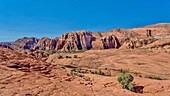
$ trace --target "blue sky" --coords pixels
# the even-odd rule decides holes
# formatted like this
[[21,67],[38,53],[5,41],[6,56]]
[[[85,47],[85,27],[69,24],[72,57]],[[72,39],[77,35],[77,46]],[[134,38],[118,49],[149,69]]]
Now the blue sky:
[[113,29],[118,27],[125,28],[129,28],[143,26],[156,23],[160,23],[164,22],[169,23],[170,21],[170,0],[0,0],[0,42],[5,41],[13,41],[19,38],[27,36],[28,37],[39,37],[37,38],[46,37],[54,38],[60,36],[62,34],[71,31],[83,30],[100,31],[105,31]]

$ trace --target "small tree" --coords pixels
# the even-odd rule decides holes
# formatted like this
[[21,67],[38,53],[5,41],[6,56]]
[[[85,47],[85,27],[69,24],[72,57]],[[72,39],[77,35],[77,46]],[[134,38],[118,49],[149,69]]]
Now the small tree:
[[134,78],[131,74],[123,73],[124,74],[120,74],[122,75],[117,78],[117,79],[119,83],[121,83],[123,88],[130,90],[132,90],[132,88],[136,85],[133,83],[132,82]]
[[132,82],[134,78],[131,74],[124,73],[122,74],[117,78],[118,82],[122,84],[122,87],[133,92],[139,93],[143,93],[143,88],[145,87],[141,86],[136,86],[136,84]]

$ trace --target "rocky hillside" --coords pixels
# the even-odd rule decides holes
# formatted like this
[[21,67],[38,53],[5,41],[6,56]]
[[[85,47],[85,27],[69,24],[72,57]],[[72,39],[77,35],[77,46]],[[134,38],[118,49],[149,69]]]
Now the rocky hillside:
[[157,23],[159,24],[148,25],[150,26],[145,26],[145,28],[163,28],[170,29],[170,23]]
[[10,48],[11,44],[10,42],[0,42],[0,46],[6,48]]
[[45,37],[40,39],[34,38],[28,38],[26,37],[16,40],[10,47],[16,50],[23,49],[28,50],[32,49],[37,50],[35,49],[45,50],[49,50],[66,51],[64,52],[73,51],[95,49],[101,49],[120,48],[137,48],[142,47],[148,44],[150,44],[154,42],[159,39],[165,38],[169,38],[170,36],[170,24],[166,23],[167,24],[164,24],[160,23],[162,24],[157,24],[144,27],[140,28],[127,29],[120,29],[120,28],[113,30],[105,32],[96,32],[84,31],[69,32],[64,34],[60,37],[53,39],[52,39]]
[[12,43],[10,47],[16,50],[23,49],[32,49],[34,46],[39,40],[38,39],[33,37],[31,38],[24,37],[24,38],[19,39]]

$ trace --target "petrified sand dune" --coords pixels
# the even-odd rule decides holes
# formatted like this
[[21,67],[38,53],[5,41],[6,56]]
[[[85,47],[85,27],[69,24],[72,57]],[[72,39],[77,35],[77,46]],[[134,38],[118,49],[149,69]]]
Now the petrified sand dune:
[[[144,86],[143,94],[134,93],[127,90],[121,88],[121,85],[117,82],[116,77],[111,77],[96,75],[89,74],[85,74],[85,77],[92,78],[92,81],[86,81],[82,78],[78,77],[67,76],[65,69],[60,68],[56,65],[49,65],[46,63],[42,62],[31,56],[21,53],[16,52],[12,50],[4,48],[0,48],[0,72],[3,74],[0,74],[0,96],[37,96],[76,96],[74,95],[81,96],[126,96],[124,95],[133,96],[170,96],[170,80],[161,80],[161,81],[144,78],[139,77],[134,74],[136,84],[141,85],[139,86]],[[142,74],[158,74],[163,75],[165,70],[167,74],[164,75],[169,78],[168,73],[168,69],[163,63],[162,65],[156,64],[151,65],[153,70],[147,71],[146,71],[145,67],[141,67],[142,65],[136,65],[131,66],[130,62],[126,65],[122,63],[117,63],[120,61],[114,57],[116,59],[116,63],[113,59],[116,68],[117,67],[125,69],[129,68],[132,73],[138,71]],[[101,56],[104,60],[103,56],[110,58],[109,56],[113,56],[116,54],[113,50],[105,50],[105,52],[93,51],[85,52],[85,54],[81,53],[77,55],[82,56],[90,53],[94,58],[94,56]],[[129,58],[133,59],[132,56],[138,58],[142,59],[142,55],[147,56],[143,54],[146,51],[137,51],[133,54],[126,49],[121,56],[126,56],[124,55],[129,54],[129,56],[123,59]],[[113,64],[108,60],[104,65],[98,66],[100,67],[109,66],[106,64]],[[113,51],[114,53],[109,55],[107,52],[110,52]],[[131,64],[136,64],[135,60],[130,60],[134,62]],[[90,57],[84,57],[86,61]],[[57,60],[59,64],[62,62]],[[87,62],[82,63],[87,65]],[[91,62],[95,62],[92,59]],[[89,66],[93,66],[91,63]],[[166,54],[163,55],[166,57]],[[154,70],[157,70],[156,73]],[[134,55],[136,52],[136,56]],[[148,53],[148,55],[152,53]],[[140,66],[140,68],[136,66]],[[167,70],[164,68],[165,66]],[[136,69],[136,71],[132,69]],[[140,70],[144,70],[143,72]],[[66,59],[63,60],[67,61]],[[100,54],[96,55],[95,54]],[[140,63],[143,64],[145,63]],[[112,66],[108,67],[109,68]]]

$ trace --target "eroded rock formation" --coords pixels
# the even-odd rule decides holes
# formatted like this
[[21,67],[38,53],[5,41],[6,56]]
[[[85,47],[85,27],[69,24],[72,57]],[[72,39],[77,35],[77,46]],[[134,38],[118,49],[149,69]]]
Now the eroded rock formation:
[[39,43],[38,42],[38,39],[33,37],[31,38],[24,37],[24,38],[19,39],[13,43],[12,44],[10,47],[16,50],[23,49],[27,50],[28,48],[28,50],[33,48],[35,44]]
[[31,50],[29,49],[49,50],[64,51],[66,52],[71,51],[75,51],[87,49],[101,49],[120,48],[137,48],[142,47],[155,41],[161,39],[170,37],[170,24],[155,24],[157,25],[153,25],[140,28],[126,29],[128,30],[119,28],[114,30],[113,30],[105,32],[99,32],[81,31],[71,32],[63,34],[61,37],[58,37],[54,39],[52,39],[45,37],[40,39],[34,38],[29,38],[25,37],[14,42],[10,47],[16,50],[23,49],[27,50],[25,49]]
[[47,50],[54,50],[56,46],[56,41],[52,39],[44,37],[44,38],[38,40],[40,41],[36,43],[38,44],[35,44],[33,49]]
[[114,36],[106,36],[102,38],[103,45],[104,49],[115,48],[119,48],[120,46],[119,40],[113,35]]
[[62,49],[63,51],[67,51],[76,50],[76,51],[78,50],[87,49],[91,49],[92,47],[92,39],[93,37],[91,32],[81,31],[79,32],[72,32],[65,34],[62,35],[62,39],[60,40],[64,41],[64,45]]

